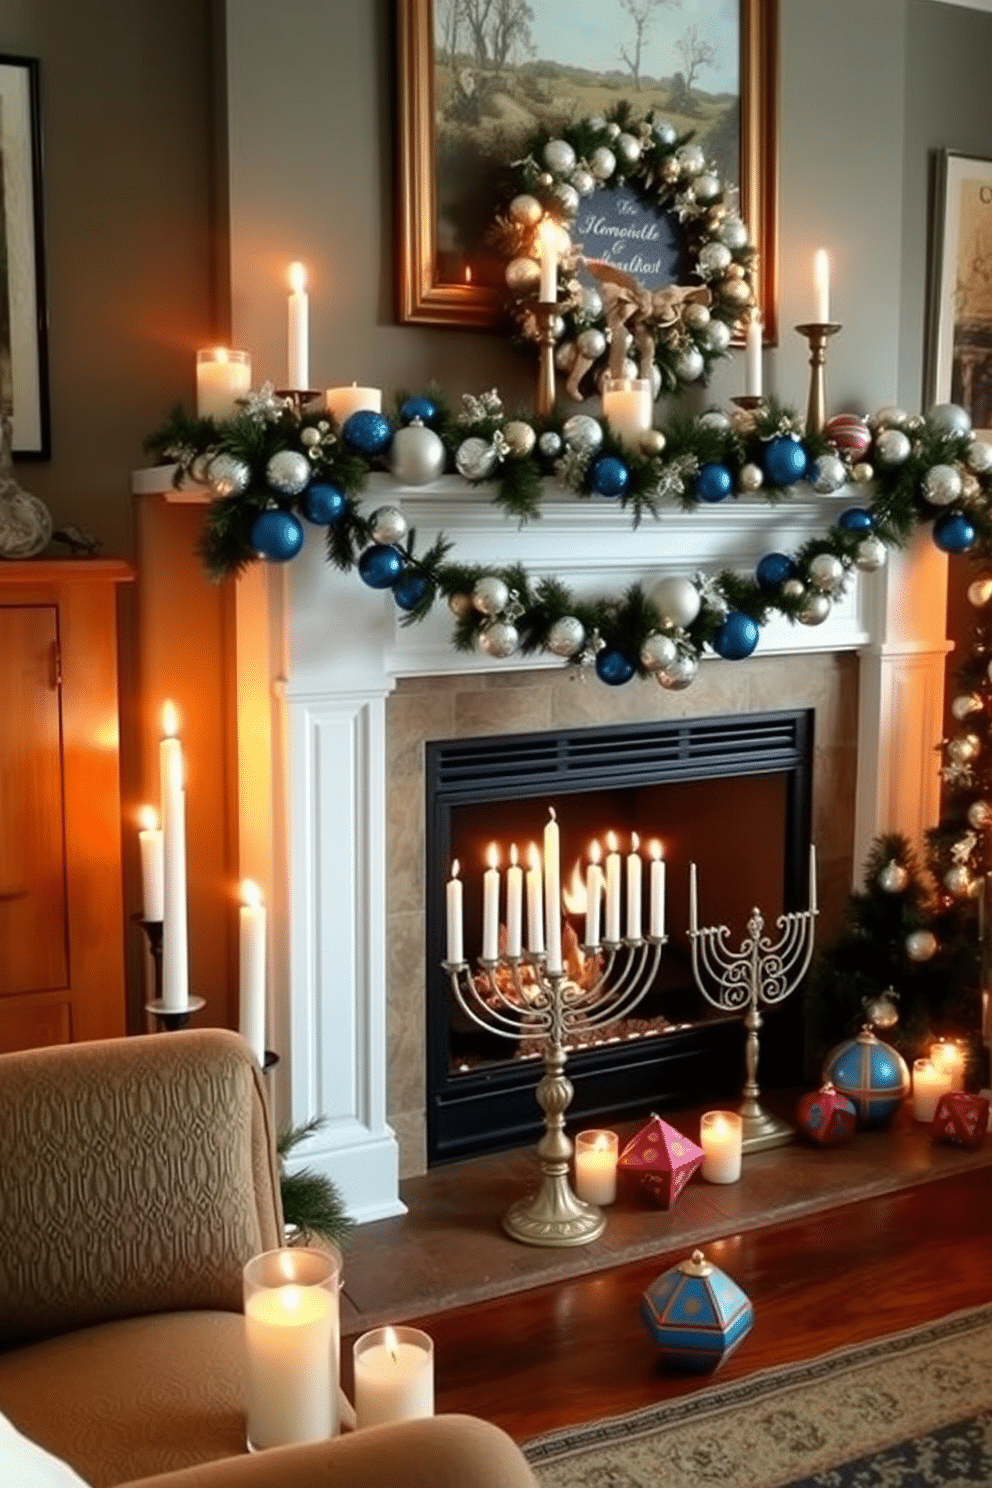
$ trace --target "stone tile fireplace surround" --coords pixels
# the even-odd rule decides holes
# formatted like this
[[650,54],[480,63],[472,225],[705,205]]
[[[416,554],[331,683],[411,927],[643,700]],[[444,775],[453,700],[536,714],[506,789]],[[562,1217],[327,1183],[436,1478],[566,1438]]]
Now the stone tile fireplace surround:
[[[241,836],[250,861],[241,870],[262,879],[272,911],[269,963],[271,1045],[280,1053],[280,1099],[295,1122],[322,1112],[328,1120],[298,1160],[335,1178],[359,1222],[401,1213],[398,1180],[425,1170],[425,902],[443,886],[425,884],[423,743],[432,739],[794,708],[815,709],[813,814],[824,930],[833,922],[874,834],[898,829],[917,840],[938,815],[945,631],[946,559],[922,537],[877,575],[858,577],[824,625],[813,629],[776,620],[764,629],[757,654],[743,663],[705,660],[695,685],[672,694],[647,681],[611,689],[539,657],[498,662],[453,651],[449,615],[441,604],[423,625],[402,627],[394,602],[327,564],[315,533],[299,557],[286,567],[260,565],[239,582],[236,608]],[[791,551],[856,499],[853,492],[780,506],[734,501],[693,514],[669,511],[635,532],[616,505],[552,494],[541,519],[521,528],[501,516],[484,495],[452,477],[413,491],[374,475],[366,499],[400,504],[424,547],[442,530],[466,563],[524,562],[532,572],[556,573],[579,594],[615,593],[634,580],[752,566],[768,550]]]

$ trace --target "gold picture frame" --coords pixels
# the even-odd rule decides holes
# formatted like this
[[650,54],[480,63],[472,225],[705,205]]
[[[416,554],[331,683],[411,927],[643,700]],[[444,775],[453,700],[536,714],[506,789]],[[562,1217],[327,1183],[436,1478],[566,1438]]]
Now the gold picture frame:
[[[434,43],[433,32],[434,0],[397,0],[398,82],[398,191],[397,284],[398,316],[401,323],[486,328],[495,326],[499,320],[500,291],[480,284],[443,281],[438,270],[438,197],[435,161]],[[740,0],[740,209],[758,253],[757,299],[762,315],[765,344],[776,345],[778,277],[777,234],[777,132],[778,0]]]
[[945,149],[937,155],[931,224],[928,318],[924,382],[924,405],[953,402],[965,408],[975,429],[987,435],[992,428],[992,293],[989,288],[987,265],[992,236],[992,160]]

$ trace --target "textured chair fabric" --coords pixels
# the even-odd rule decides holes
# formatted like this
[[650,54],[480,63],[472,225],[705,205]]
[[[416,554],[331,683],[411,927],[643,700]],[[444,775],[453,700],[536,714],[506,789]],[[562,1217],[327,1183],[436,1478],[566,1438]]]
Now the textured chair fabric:
[[0,1055],[0,1348],[118,1318],[201,1308],[239,1311],[242,1303],[242,1266],[252,1255],[281,1243],[281,1209],[273,1140],[260,1072],[241,1038],[225,1030],[196,1030]]

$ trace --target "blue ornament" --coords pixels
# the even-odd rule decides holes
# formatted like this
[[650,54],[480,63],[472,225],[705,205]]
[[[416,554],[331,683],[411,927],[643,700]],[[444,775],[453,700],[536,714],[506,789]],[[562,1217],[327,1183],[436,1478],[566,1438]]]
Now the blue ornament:
[[740,611],[731,609],[713,637],[713,648],[723,659],[734,660],[743,659],[752,654],[758,643],[760,633],[758,625],[751,617]]
[[733,480],[730,470],[721,463],[712,462],[702,466],[695,480],[695,492],[701,500],[710,503],[720,502],[730,495],[733,487]]
[[883,1126],[889,1121],[910,1089],[910,1075],[904,1060],[894,1048],[880,1040],[866,1027],[858,1036],[835,1047],[828,1055],[823,1067],[823,1080],[830,1083],[854,1104],[860,1127],[871,1128]]
[[873,519],[871,514],[867,509],[853,507],[845,510],[839,518],[837,524],[842,530],[849,531],[866,532],[873,529]]
[[302,525],[292,513],[274,507],[262,511],[252,525],[250,536],[251,545],[260,555],[274,561],[286,561],[296,556],[304,542],[304,530]]
[[411,423],[415,418],[427,425],[437,416],[438,410],[437,405],[429,398],[421,396],[413,396],[404,400],[399,411],[401,420],[405,424]]
[[769,441],[764,456],[764,468],[767,479],[777,486],[787,486],[802,479],[807,470],[808,458],[804,447],[798,440],[788,436],[777,436]]
[[756,569],[757,582],[762,590],[769,593],[777,591],[785,581],[796,576],[798,571],[796,563],[785,554],[773,552],[764,556],[759,562]]
[[690,1258],[656,1278],[643,1294],[640,1304],[641,1317],[667,1365],[686,1372],[701,1373],[712,1371],[728,1357],[750,1331],[754,1320],[753,1306],[745,1293],[728,1275],[707,1261],[703,1253],[696,1249]]
[[597,653],[595,661],[595,669],[600,680],[611,686],[620,686],[630,681],[635,674],[636,666],[616,647],[604,646]]
[[377,589],[391,589],[403,573],[404,561],[402,553],[392,545],[380,544],[372,544],[361,553],[358,562],[358,569],[361,579],[370,587]]
[[947,553],[961,553],[971,548],[976,540],[976,531],[974,525],[964,513],[956,511],[949,511],[937,518],[933,526],[933,538],[938,548]]
[[388,419],[382,414],[373,410],[364,409],[352,413],[344,422],[342,433],[345,443],[352,449],[369,457],[373,457],[383,453],[391,441],[392,433]]
[[596,493],[606,497],[616,497],[622,494],[629,482],[629,470],[619,458],[606,454],[596,460],[590,470],[590,485]]
[[308,487],[301,501],[301,509],[307,520],[314,524],[329,526],[335,525],[342,517],[346,509],[347,501],[345,494],[337,487],[328,483],[317,482]]
[[405,611],[414,611],[431,589],[431,580],[425,573],[415,570],[409,570],[400,577],[393,587],[393,596],[397,605]]

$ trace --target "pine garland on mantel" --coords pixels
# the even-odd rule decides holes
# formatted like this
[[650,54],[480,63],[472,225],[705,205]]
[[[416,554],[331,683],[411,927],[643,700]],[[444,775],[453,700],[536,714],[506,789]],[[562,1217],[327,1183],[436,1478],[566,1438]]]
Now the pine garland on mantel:
[[[322,407],[299,407],[267,386],[243,399],[237,415],[225,421],[192,417],[179,407],[145,445],[152,457],[176,462],[176,485],[192,480],[212,490],[199,550],[207,572],[214,581],[239,573],[260,558],[281,562],[296,556],[309,526],[321,531],[329,561],[342,571],[355,569],[369,587],[391,591],[406,625],[423,619],[440,596],[454,613],[454,647],[500,657],[544,651],[573,665],[590,665],[610,685],[653,674],[661,685],[677,689],[690,685],[705,647],[732,661],[753,653],[762,627],[774,613],[811,626],[823,622],[855,568],[873,572],[922,525],[930,527],[938,547],[987,560],[992,552],[992,446],[974,436],[966,412],[953,404],[938,405],[922,417],[889,406],[866,419],[839,414],[817,435],[805,434],[794,412],[771,399],[754,409],[712,410],[647,432],[635,450],[619,442],[606,422],[587,414],[508,417],[496,391],[464,396],[455,415],[438,391],[398,396],[393,417],[362,409],[339,425]],[[853,486],[858,504],[843,508],[825,531],[791,553],[766,554],[752,576],[725,569],[716,575],[663,579],[649,590],[633,582],[619,595],[581,601],[558,578],[531,576],[521,564],[462,564],[443,535],[422,551],[396,506],[363,507],[362,496],[370,470],[390,469],[400,485],[426,484],[446,471],[457,471],[517,523],[540,518],[543,491],[552,484],[590,500],[615,502],[639,525],[664,520],[666,510],[694,511],[705,524],[707,505],[740,496],[785,504],[807,489],[830,495]]]

